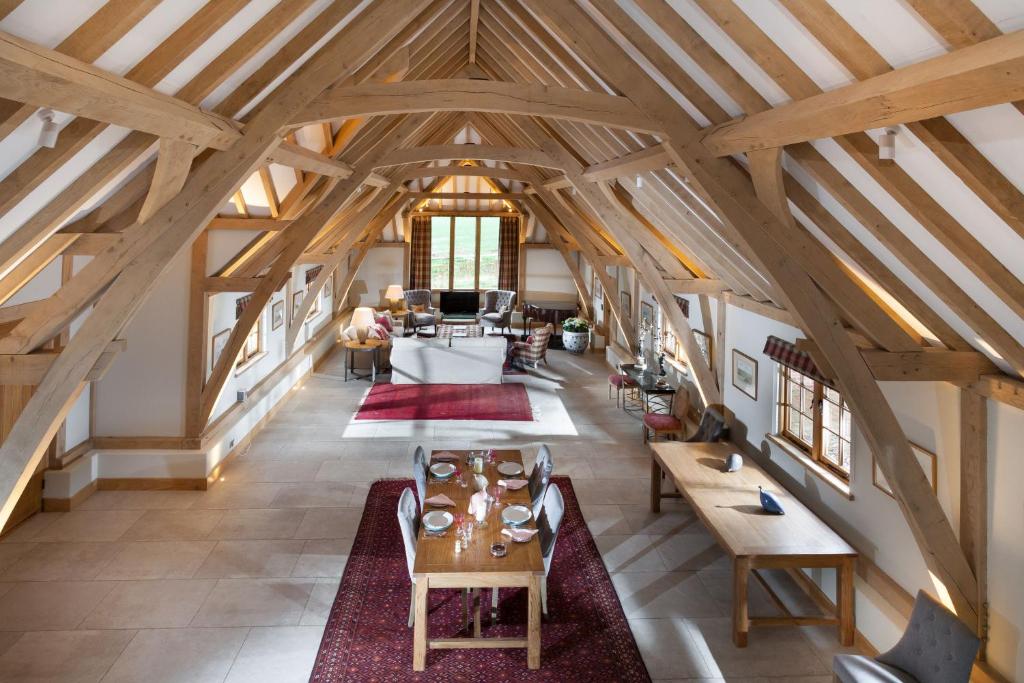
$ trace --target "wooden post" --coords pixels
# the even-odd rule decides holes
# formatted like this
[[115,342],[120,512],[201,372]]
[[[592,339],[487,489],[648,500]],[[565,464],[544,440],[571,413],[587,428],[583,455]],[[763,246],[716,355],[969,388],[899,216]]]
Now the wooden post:
[[186,360],[185,417],[185,437],[199,437],[204,426],[200,419],[200,406],[206,371],[206,345],[209,298],[203,285],[206,275],[209,232],[205,231],[198,235],[192,246],[190,267],[189,300]]
[[978,613],[977,634],[983,640],[978,659],[984,662],[987,639],[987,543],[988,515],[987,398],[968,389],[961,389],[960,397],[960,544],[977,579],[978,587]]

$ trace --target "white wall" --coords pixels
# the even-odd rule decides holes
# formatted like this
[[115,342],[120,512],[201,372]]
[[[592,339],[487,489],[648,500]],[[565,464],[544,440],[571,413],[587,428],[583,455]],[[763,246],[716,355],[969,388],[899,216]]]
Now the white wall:
[[403,277],[403,266],[406,249],[394,247],[378,247],[370,250],[359,270],[353,284],[349,299],[353,306],[366,306],[377,308],[386,301],[383,295],[389,285],[399,284],[404,287],[408,286]]
[[[805,335],[795,328],[734,306],[727,307],[724,402],[735,418],[733,437],[768,455],[762,464],[817,511],[844,536],[912,595],[921,587],[934,591],[929,574],[897,502],[872,484],[872,456],[858,426],[853,430],[853,467],[850,484],[852,500],[830,486],[763,437],[775,430],[776,364],[762,354],[768,334],[792,341]],[[1024,543],[1019,532],[1024,506],[1018,487],[1024,479],[1024,461],[1020,456],[1020,445],[1024,440],[1024,412],[990,400],[989,405],[990,518],[989,599],[991,605],[989,661],[1010,679],[1024,679],[1021,632],[1024,622],[1024,594],[1020,589],[1020,574],[1024,561]],[[944,382],[885,382],[880,385],[909,439],[938,456],[938,498],[955,530],[959,527],[959,389]],[[879,649],[893,645],[905,626],[883,600],[857,579],[857,628]],[[731,384],[732,352],[734,348],[758,360],[758,393],[756,402]],[[695,329],[706,329],[696,297],[690,296],[690,325]],[[834,599],[834,576],[830,570],[810,574]],[[711,315],[717,316],[717,300],[711,299]]]
[[578,294],[562,255],[555,249],[531,249],[521,251],[521,258],[525,258],[525,283],[521,283],[520,288],[523,292],[524,299],[551,300],[567,299],[574,300]]

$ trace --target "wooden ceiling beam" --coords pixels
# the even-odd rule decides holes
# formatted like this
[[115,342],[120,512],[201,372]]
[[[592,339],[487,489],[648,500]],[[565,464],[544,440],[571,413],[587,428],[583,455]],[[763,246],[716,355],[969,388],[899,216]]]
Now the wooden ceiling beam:
[[704,143],[715,155],[722,156],[849,134],[882,127],[907,123],[1013,101],[1024,97],[1024,31],[998,37],[832,90],[710,128],[701,135]]
[[554,163],[548,156],[538,150],[514,147],[501,147],[489,145],[469,144],[443,144],[399,149],[381,161],[381,166],[388,166],[446,160],[482,160],[531,165],[552,168]]
[[758,258],[787,301],[787,307],[801,319],[831,366],[838,371],[840,384],[865,437],[897,499],[931,572],[944,584],[960,618],[973,625],[978,619],[977,582],[948,520],[911,451],[900,424],[849,336],[843,329],[832,306],[803,267],[806,260],[774,239],[784,226],[750,192],[746,179],[728,162],[716,159],[696,140],[697,128],[681,114],[678,104],[580,9],[568,3],[547,3],[537,0],[522,1],[556,35],[592,66],[608,82],[662,122],[668,137],[666,144],[678,166],[690,177],[694,187]]
[[46,374],[0,448],[0,526],[6,522],[59,425],[80,392],[85,377],[114,335],[128,323],[169,265],[206,226],[227,199],[260,164],[279,139],[276,133],[313,97],[335,79],[347,77],[355,67],[377,52],[427,4],[425,0],[393,0],[370,6],[312,56],[306,64],[271,95],[266,106],[247,124],[245,133],[228,154],[214,156],[191,175],[183,191],[164,206],[148,222],[122,236],[118,245],[92,260],[57,292],[58,306],[48,306],[44,318],[32,315],[0,342],[3,352],[26,352],[49,339],[93,300],[97,304]]
[[324,92],[291,123],[295,126],[355,117],[428,111],[474,111],[523,114],[576,120],[614,127],[651,132],[658,132],[645,115],[625,99],[597,92],[514,83],[465,79],[443,79],[420,81],[406,81],[388,84],[367,83],[357,86],[331,88]]
[[476,64],[476,55],[480,7],[480,0],[470,0],[469,44],[468,60],[470,64]]
[[442,200],[446,199],[451,200],[455,199],[478,200],[520,200],[526,197],[524,193],[508,192],[411,192],[406,196],[411,199],[437,199]]

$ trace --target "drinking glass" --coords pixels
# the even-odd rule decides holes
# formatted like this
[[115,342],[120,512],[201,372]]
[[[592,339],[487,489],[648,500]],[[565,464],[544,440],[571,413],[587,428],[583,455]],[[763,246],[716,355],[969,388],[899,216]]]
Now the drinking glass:
[[462,527],[462,531],[465,543],[467,547],[472,539],[474,527],[475,522],[473,518],[468,518],[470,519],[465,519]]
[[500,500],[503,493],[504,486],[496,485],[491,486],[489,492],[494,501],[494,508],[501,508]]

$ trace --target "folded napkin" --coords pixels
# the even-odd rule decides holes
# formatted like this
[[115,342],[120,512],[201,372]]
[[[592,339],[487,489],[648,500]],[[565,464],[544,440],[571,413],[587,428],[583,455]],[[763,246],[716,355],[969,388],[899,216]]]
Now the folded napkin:
[[434,506],[454,506],[456,503],[444,494],[438,494],[424,500],[426,504]]
[[455,455],[455,454],[448,451],[442,451],[444,452],[437,453],[432,456],[432,460],[439,462],[455,462],[459,460],[459,456]]
[[503,485],[510,490],[517,490],[522,488],[528,484],[528,480],[522,479],[511,479],[509,480],[498,480],[497,484],[500,486]]
[[518,529],[503,528],[501,533],[506,536],[517,542],[525,542],[530,540],[534,535],[538,533],[537,529]]
[[474,516],[477,520],[482,522],[485,519],[487,511],[487,495],[485,491],[480,491],[472,495],[468,507],[468,513]]

